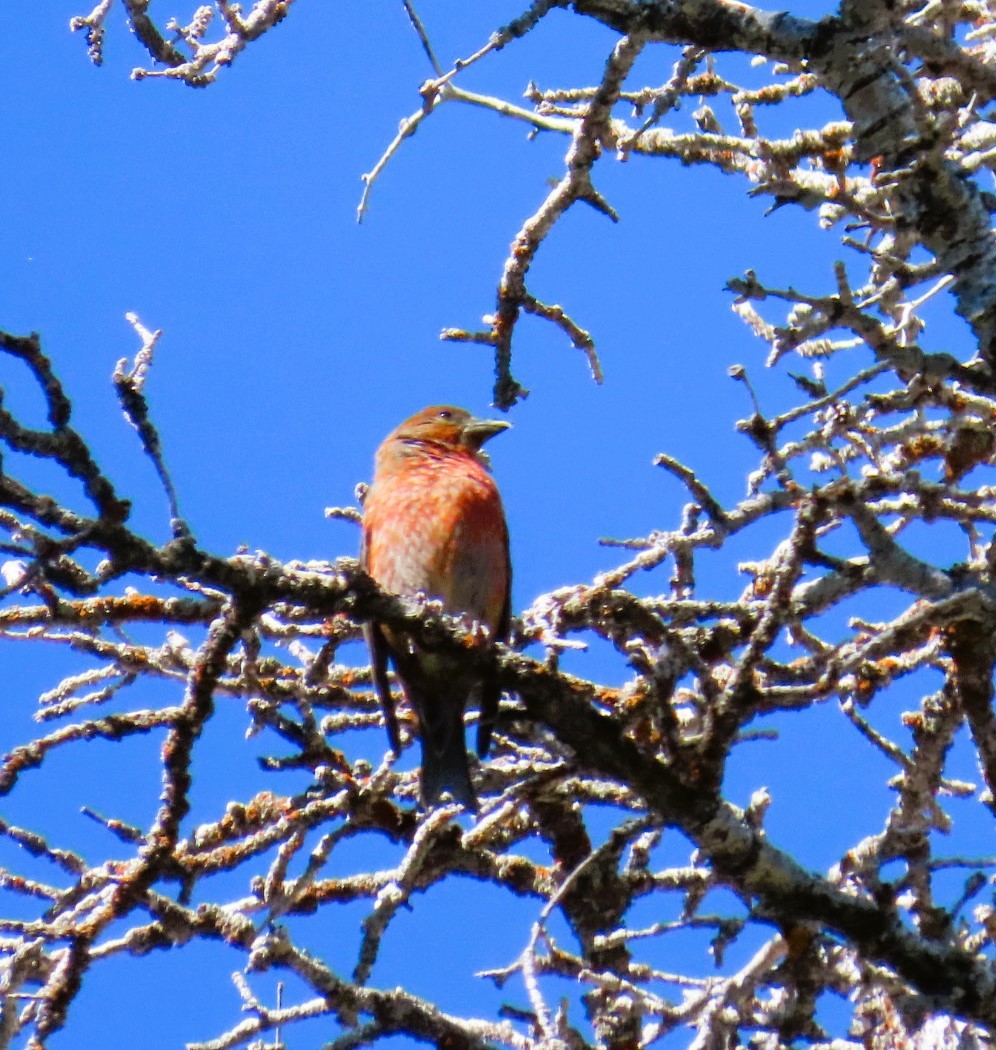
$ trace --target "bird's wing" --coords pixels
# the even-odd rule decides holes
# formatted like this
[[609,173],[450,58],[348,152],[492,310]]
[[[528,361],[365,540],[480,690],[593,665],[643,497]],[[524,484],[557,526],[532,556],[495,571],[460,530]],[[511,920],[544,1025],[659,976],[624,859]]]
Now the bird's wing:
[[[477,732],[477,753],[483,759],[489,751],[492,734],[498,713],[501,693],[496,672],[491,670],[483,678],[480,690],[480,715]],[[503,607],[495,628],[495,641],[507,641],[510,631],[511,609],[511,566],[507,529],[504,538],[506,572],[505,577],[505,595]]]
[[396,755],[400,755],[401,751],[400,737],[393,699],[387,673],[388,658],[390,650],[387,641],[379,624],[371,622],[364,625],[363,632],[370,652],[372,677],[383,711],[390,746]]

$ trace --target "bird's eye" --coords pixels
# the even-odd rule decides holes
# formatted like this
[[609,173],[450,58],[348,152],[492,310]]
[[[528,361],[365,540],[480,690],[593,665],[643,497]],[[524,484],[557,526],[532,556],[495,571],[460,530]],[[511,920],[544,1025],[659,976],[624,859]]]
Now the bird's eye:
[[437,415],[438,418],[445,420],[450,420],[452,417],[452,413],[449,409],[445,409],[440,411]]

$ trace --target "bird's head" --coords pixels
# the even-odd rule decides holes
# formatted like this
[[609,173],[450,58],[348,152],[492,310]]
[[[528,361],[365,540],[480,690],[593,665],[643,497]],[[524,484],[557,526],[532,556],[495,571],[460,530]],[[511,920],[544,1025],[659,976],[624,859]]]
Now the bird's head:
[[511,426],[506,421],[479,419],[463,408],[445,405],[428,406],[402,423],[389,436],[388,441],[396,440],[407,443],[425,443],[452,448],[461,448],[476,454],[487,440]]

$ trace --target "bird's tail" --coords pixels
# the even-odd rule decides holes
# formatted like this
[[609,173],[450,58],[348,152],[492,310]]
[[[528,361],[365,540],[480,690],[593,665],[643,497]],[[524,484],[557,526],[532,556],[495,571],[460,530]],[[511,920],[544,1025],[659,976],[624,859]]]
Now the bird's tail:
[[426,712],[424,704],[420,706],[422,762],[421,769],[421,801],[424,808],[429,809],[440,803],[444,793],[448,792],[454,801],[460,802],[474,812],[478,809],[477,799],[471,782],[464,734],[463,704],[438,703],[430,704],[430,712]]

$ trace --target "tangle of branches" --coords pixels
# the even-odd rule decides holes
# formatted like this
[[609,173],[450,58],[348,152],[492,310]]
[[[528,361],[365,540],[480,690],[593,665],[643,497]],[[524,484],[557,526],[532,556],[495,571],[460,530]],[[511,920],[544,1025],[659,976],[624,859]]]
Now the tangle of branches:
[[[38,698],[39,731],[0,762],[0,793],[25,792],[58,753],[100,738],[128,746],[151,733],[160,744],[161,795],[148,828],[94,813],[107,831],[106,856],[85,858],[36,828],[0,824],[0,832],[50,873],[0,870],[8,906],[0,919],[4,1046],[22,1033],[37,1048],[64,1025],[89,972],[110,959],[220,940],[243,960],[234,983],[246,1017],[201,1049],[263,1044],[307,1018],[328,1017],[334,1046],[359,1046],[398,1033],[445,1046],[645,1046],[687,1027],[695,1048],[830,1043],[817,1011],[827,995],[849,1000],[850,1033],[833,1046],[990,1046],[996,1022],[992,843],[965,857],[944,851],[955,802],[995,814],[996,506],[996,261],[988,184],[996,157],[994,15],[987,2],[844,0],[837,14],[816,23],[726,0],[539,0],[465,59],[440,64],[419,15],[407,8],[432,70],[421,100],[366,181],[364,200],[412,131],[445,102],[481,106],[565,140],[564,174],[516,233],[481,330],[444,333],[494,350],[497,403],[507,408],[523,394],[512,369],[516,332],[529,314],[558,326],[600,375],[594,338],[569,309],[540,300],[530,289],[530,267],[557,221],[579,201],[614,216],[597,183],[598,166],[638,155],[716,168],[780,206],[807,208],[845,255],[821,289],[776,288],[755,272],[730,281],[736,311],[766,345],[769,367],[802,361],[797,406],[766,414],[742,368],[735,371],[754,407],[738,426],[757,456],[742,499],[724,504],[692,465],[662,453],[658,461],[688,492],[681,510],[650,535],[619,541],[615,569],[543,596],[520,611],[512,644],[490,649],[432,606],[382,594],[352,560],[282,564],[263,553],[207,551],[181,517],[144,387],[157,335],[132,319],[141,349],[113,377],[119,401],[166,490],[172,539],[160,546],[132,527],[131,506],[74,425],[72,399],[38,337],[0,333],[0,351],[20,364],[45,401],[46,424],[32,427],[0,405],[0,510],[6,578],[0,633],[29,651],[62,645],[81,663]],[[493,758],[474,769],[483,810],[474,824],[458,824],[456,807],[418,813],[416,773],[356,756],[387,747],[368,673],[339,658],[370,616],[472,662],[496,661],[505,693]],[[765,715],[803,711],[833,704],[892,771],[893,806],[825,873],[806,871],[765,827],[766,793],[740,809],[723,792],[726,768]],[[424,996],[376,984],[378,957],[397,917],[430,888],[461,874],[535,904],[535,921],[521,955],[484,975],[510,996],[500,1017],[446,1013]],[[557,18],[595,18],[619,33],[598,84],[527,88],[526,104],[464,91],[460,72]],[[161,68],[143,72],[201,86],[289,12],[290,2],[199,7],[188,24],[154,22],[149,1],[121,0],[137,36]],[[242,704],[249,732],[266,742],[265,773],[298,772],[309,786],[282,795],[279,776],[195,826],[190,822],[192,770],[222,698]],[[738,536],[778,534],[737,600],[719,600],[697,585],[700,561]],[[351,958],[315,956],[291,921],[359,903],[366,912]],[[943,290],[972,331],[978,351],[970,361],[920,347],[923,306]],[[558,655],[593,633],[617,649],[632,670],[622,687],[566,673]],[[840,100],[844,118],[779,137],[764,134],[768,117],[813,94]],[[631,82],[635,60],[646,48],[681,47],[668,82],[646,88]],[[395,859],[381,870],[330,869],[350,841],[386,841]],[[906,704],[903,739],[877,729],[875,711],[903,694],[903,680],[935,683]],[[722,72],[727,51],[757,58],[767,72],[763,87],[744,87]],[[660,968],[658,949],[693,931],[702,954],[679,971]],[[55,497],[18,478],[27,457],[44,459],[63,479]],[[926,556],[906,540],[921,527],[949,525],[961,539]],[[266,1002],[256,980],[265,972],[292,977],[301,993],[290,1004]],[[968,783],[946,769],[956,734],[970,739],[978,776]],[[75,21],[99,61],[110,0]],[[640,597],[634,578],[665,564],[672,570],[662,593]],[[900,602],[896,614],[874,622],[855,612],[881,592]],[[558,976],[580,988],[585,1016],[552,998]],[[164,682],[174,698],[156,707],[135,700],[150,681]],[[727,966],[731,946],[761,934],[745,965]],[[851,362],[845,382],[827,384],[826,361]],[[692,130],[671,126],[686,101],[697,100]],[[597,836],[590,817],[609,812],[613,828]],[[406,745],[414,738],[411,712],[401,718]]]

